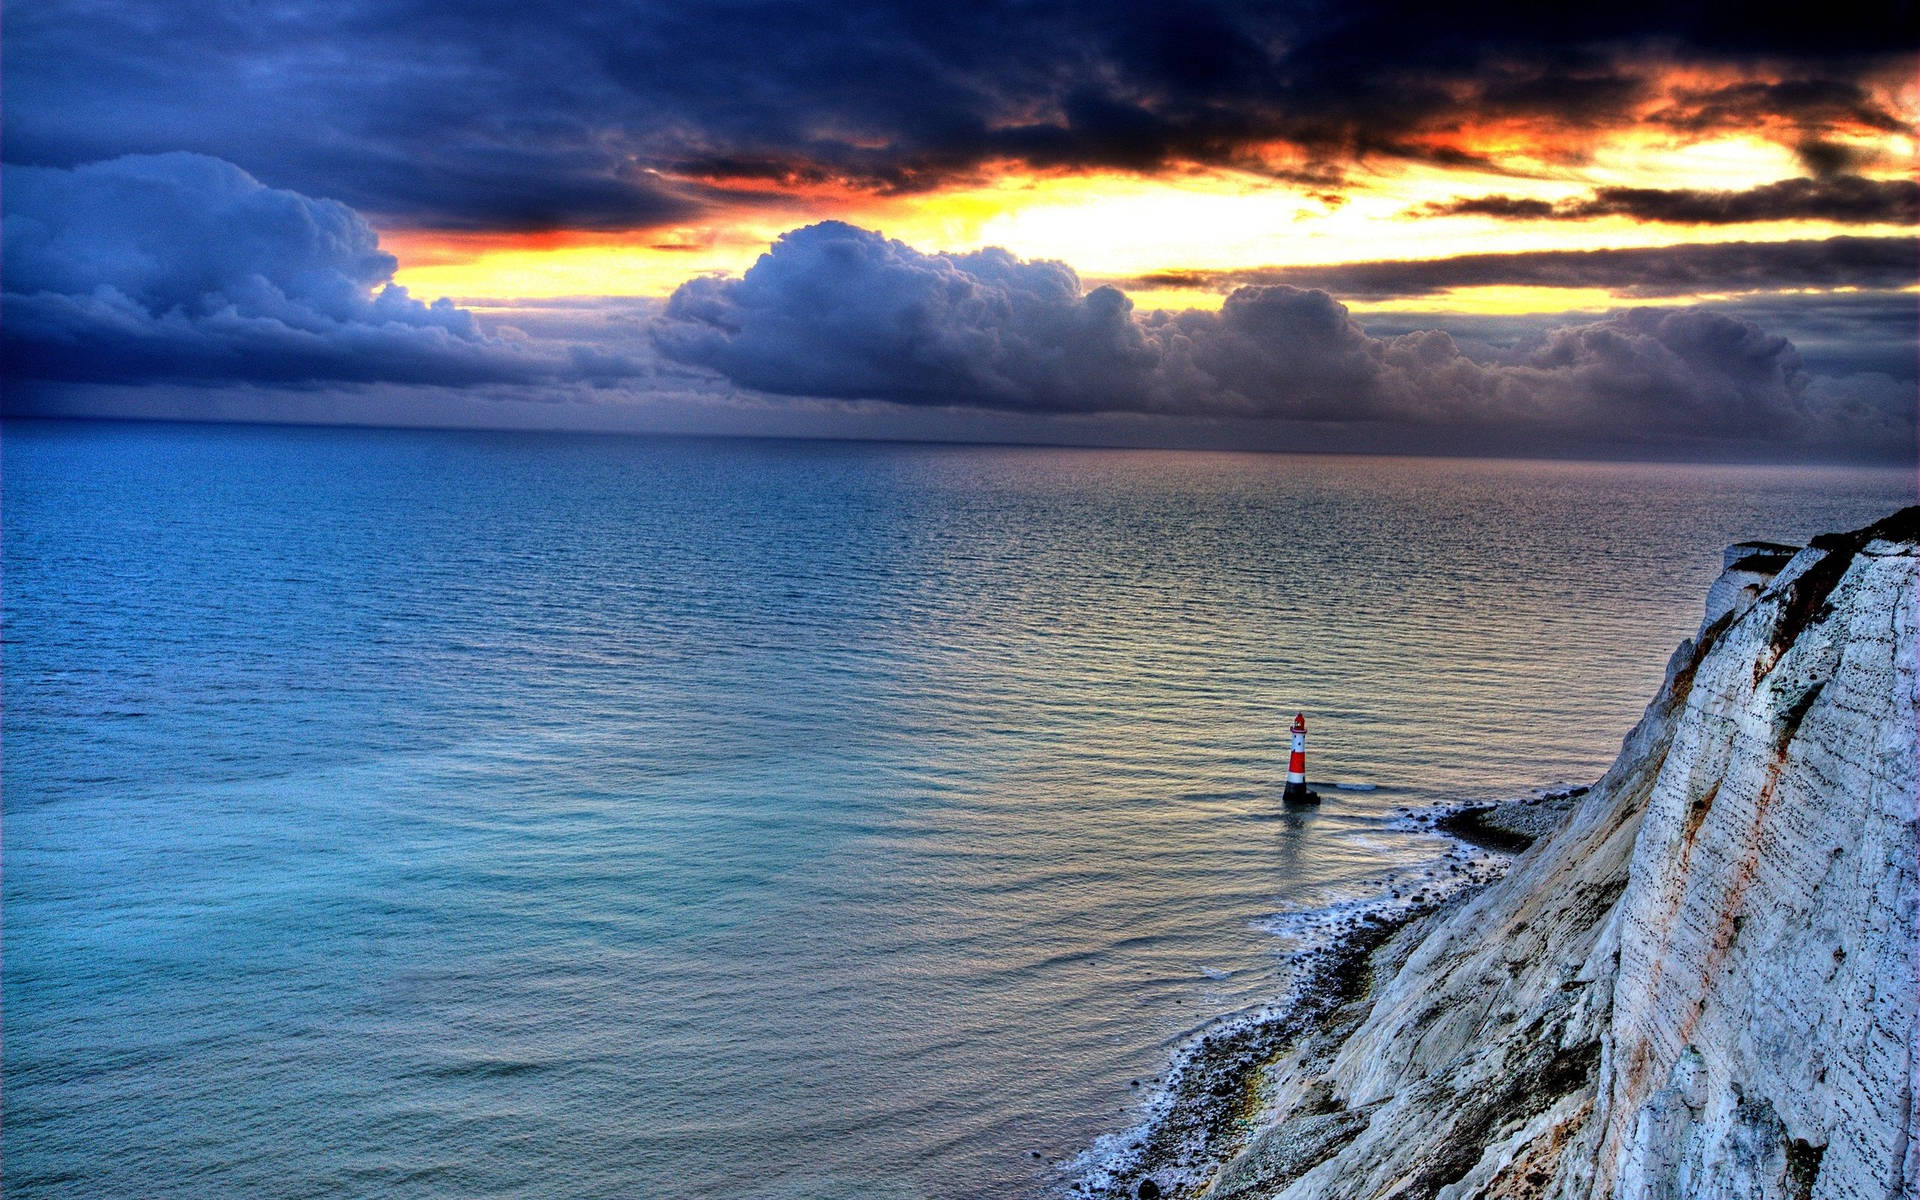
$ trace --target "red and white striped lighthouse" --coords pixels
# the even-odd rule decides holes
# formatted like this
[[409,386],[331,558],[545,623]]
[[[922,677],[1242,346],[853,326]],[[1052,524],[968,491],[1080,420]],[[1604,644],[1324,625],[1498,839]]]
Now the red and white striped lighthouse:
[[1305,745],[1306,725],[1303,713],[1297,713],[1291,732],[1291,749],[1288,776],[1283,799],[1287,803],[1312,803],[1318,800],[1317,794],[1307,789],[1305,774]]

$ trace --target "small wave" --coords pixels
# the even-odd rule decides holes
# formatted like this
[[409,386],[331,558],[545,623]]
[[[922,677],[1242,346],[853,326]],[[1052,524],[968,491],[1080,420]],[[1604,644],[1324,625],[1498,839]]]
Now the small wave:
[[430,1078],[461,1079],[504,1079],[540,1073],[550,1069],[553,1064],[507,1059],[477,1059],[461,1062],[437,1064],[420,1069],[416,1074]]
[[1444,855],[1425,864],[1393,872],[1384,879],[1381,892],[1296,912],[1279,914],[1258,925],[1263,931],[1311,946],[1343,938],[1366,926],[1398,923],[1427,908],[1446,903],[1464,891],[1481,886],[1504,874],[1509,857],[1462,843],[1452,845]]
[[1174,795],[1173,799],[1178,802],[1201,804],[1239,804],[1267,799],[1267,793],[1257,790],[1241,789],[1243,790],[1181,792]]
[[1338,782],[1332,785],[1336,790],[1356,792],[1372,792],[1377,790],[1378,785],[1371,782]]

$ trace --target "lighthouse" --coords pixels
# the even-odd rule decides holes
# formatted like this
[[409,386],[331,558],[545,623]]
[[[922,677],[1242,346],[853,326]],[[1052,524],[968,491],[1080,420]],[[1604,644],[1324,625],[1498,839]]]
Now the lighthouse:
[[1306,726],[1303,713],[1297,713],[1291,732],[1291,748],[1288,777],[1283,799],[1286,804],[1318,804],[1319,795],[1307,788],[1305,776],[1305,742]]

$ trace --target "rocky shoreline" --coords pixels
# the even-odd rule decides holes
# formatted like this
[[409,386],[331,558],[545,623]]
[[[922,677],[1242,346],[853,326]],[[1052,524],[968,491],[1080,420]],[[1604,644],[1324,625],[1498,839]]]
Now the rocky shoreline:
[[[1221,1166],[1241,1152],[1274,1099],[1269,1079],[1280,1058],[1329,1054],[1357,1029],[1372,1007],[1376,979],[1397,971],[1425,928],[1460,907],[1505,871],[1504,859],[1496,869],[1458,866],[1445,879],[1410,893],[1407,907],[1360,913],[1341,925],[1328,945],[1303,952],[1291,996],[1252,1017],[1227,1018],[1205,1029],[1181,1052],[1165,1080],[1165,1105],[1095,1177],[1070,1183],[1066,1195],[1107,1200],[1240,1195],[1221,1191],[1222,1179],[1206,1190]],[[1523,833],[1563,818],[1587,787],[1544,789],[1530,796],[1492,803],[1468,803],[1399,816],[1473,846],[1507,855],[1522,849],[1539,834]],[[1355,1130],[1353,1116],[1328,1112],[1327,1119],[1288,1149],[1295,1157],[1329,1153]],[[1402,893],[1390,885],[1386,895],[1399,900]]]
[[1341,1038],[1359,1025],[1354,1006],[1366,1004],[1372,992],[1376,955],[1410,925],[1461,902],[1464,896],[1420,907],[1402,916],[1362,918],[1330,946],[1309,953],[1291,1000],[1249,1020],[1211,1028],[1191,1044],[1167,1078],[1168,1104],[1116,1161],[1101,1168],[1101,1179],[1076,1181],[1068,1194],[1111,1200],[1122,1197],[1179,1199],[1200,1194],[1215,1169],[1243,1148],[1267,1102],[1266,1077],[1278,1057],[1305,1042]]

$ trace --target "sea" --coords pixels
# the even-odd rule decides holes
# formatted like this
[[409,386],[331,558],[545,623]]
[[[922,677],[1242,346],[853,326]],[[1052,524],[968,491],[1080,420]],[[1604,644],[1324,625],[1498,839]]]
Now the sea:
[[[1283,995],[1323,912],[1351,910],[1458,863],[1459,847],[1404,813],[1597,778],[1698,619],[1726,543],[1857,527],[1915,499],[1910,470],[1323,456],[175,424],[8,421],[0,432],[3,848],[4,1176],[9,1195],[26,1197],[1039,1197],[1068,1190],[1154,1109],[1159,1084],[1194,1035]],[[1283,810],[1288,725],[1303,712],[1317,810]]]

